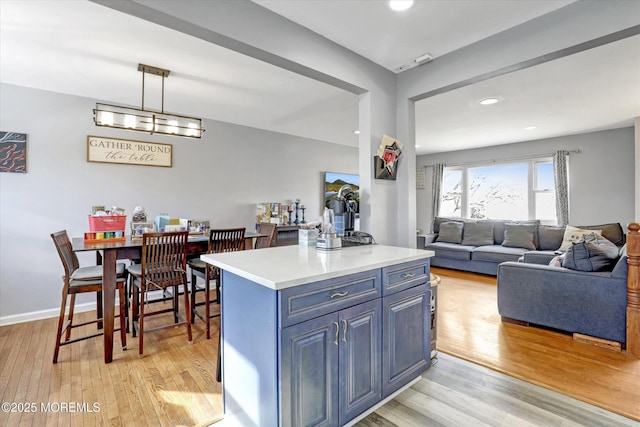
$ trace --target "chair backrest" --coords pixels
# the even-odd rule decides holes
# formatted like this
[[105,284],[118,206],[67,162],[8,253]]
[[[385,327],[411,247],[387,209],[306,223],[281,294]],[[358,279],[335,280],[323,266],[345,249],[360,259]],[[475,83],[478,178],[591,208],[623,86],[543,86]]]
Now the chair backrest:
[[72,249],[72,245],[68,237],[66,230],[62,230],[51,234],[53,241],[64,267],[65,273],[65,278],[68,280],[72,273],[79,268],[79,264],[78,259],[75,253]]
[[244,240],[245,228],[231,228],[227,229],[210,229],[209,246],[209,253],[231,252],[241,250],[244,246]]
[[273,246],[275,238],[276,224],[270,223],[260,223],[258,229],[258,233],[266,236],[257,237],[255,245],[255,249],[266,248]]
[[186,247],[188,239],[188,231],[180,232],[144,233],[142,237],[142,256],[141,260],[142,278],[148,283],[162,288],[179,284],[183,284],[186,271],[186,262],[187,256]]

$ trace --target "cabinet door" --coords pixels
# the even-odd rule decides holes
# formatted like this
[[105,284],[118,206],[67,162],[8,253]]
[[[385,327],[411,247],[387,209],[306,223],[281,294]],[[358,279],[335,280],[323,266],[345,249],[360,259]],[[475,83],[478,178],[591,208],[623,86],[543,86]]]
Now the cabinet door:
[[338,363],[340,326],[338,313],[333,313],[285,328],[281,330],[281,416],[282,426],[330,426],[338,424]]
[[381,300],[378,299],[340,311],[340,361],[339,365],[340,385],[340,426],[344,424],[377,403],[381,398],[381,352],[382,348],[381,331]]
[[429,367],[430,363],[430,294],[426,283],[382,298],[383,314],[383,336],[382,385],[384,398],[417,377],[423,371]]

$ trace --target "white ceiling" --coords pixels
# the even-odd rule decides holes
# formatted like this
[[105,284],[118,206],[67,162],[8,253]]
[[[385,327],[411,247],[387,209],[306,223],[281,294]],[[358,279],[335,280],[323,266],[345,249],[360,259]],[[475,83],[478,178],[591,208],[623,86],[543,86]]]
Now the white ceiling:
[[567,5],[576,0],[458,0],[454,1],[430,0],[417,0],[409,10],[396,12],[390,9],[386,0],[350,0],[346,1],[324,0],[252,0],[257,3],[367,58],[392,71],[404,70],[415,65],[414,59],[426,53],[436,58]]
[[[0,82],[87,97],[137,107],[141,104],[141,74],[137,70],[138,62],[172,70],[165,86],[165,111],[202,117],[357,147],[356,130],[358,117],[356,96],[335,88],[88,1],[70,0],[31,1],[0,0]],[[433,153],[631,125],[631,118],[640,116],[640,37],[633,38],[503,76],[416,103],[417,153]],[[392,70],[425,53],[437,57],[571,3],[563,0],[459,0],[454,2],[421,0],[410,10],[399,14],[389,10],[385,1],[355,0],[254,0],[258,3]],[[147,77],[145,108],[160,109],[160,78]],[[486,96],[500,96],[504,102],[481,110],[473,101]],[[536,131],[524,132],[522,126],[538,125]]]

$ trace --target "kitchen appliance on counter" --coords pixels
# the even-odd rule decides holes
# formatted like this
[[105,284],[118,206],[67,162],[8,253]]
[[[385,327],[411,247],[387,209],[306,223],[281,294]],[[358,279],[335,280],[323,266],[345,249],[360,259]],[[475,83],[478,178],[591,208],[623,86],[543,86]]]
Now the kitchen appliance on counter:
[[375,243],[373,236],[367,233],[358,231],[351,231],[353,232],[348,232],[341,238],[343,247],[353,246],[370,245]]
[[323,219],[321,231],[317,238],[316,247],[319,250],[336,250],[342,248],[342,241],[335,230],[335,218],[333,210],[325,207],[323,214]]
[[330,208],[334,211],[335,219],[335,232],[342,236],[354,230],[355,219],[358,206],[356,199],[355,201],[356,194],[350,185],[346,184],[339,189],[336,198],[330,200]]

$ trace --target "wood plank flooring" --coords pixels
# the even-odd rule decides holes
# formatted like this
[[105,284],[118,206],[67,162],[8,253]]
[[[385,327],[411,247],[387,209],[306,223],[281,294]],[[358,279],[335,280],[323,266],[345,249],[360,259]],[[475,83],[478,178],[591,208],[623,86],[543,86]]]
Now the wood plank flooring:
[[[14,403],[15,412],[0,411],[0,426],[186,426],[209,425],[222,415],[221,385],[215,381],[217,359],[218,319],[212,319],[212,340],[206,340],[204,323],[198,320],[193,324],[194,345],[187,345],[186,327],[170,328],[145,334],[145,357],[138,360],[138,339],[127,336],[127,350],[121,350],[119,336],[114,336],[114,355],[112,364],[104,364],[102,337],[62,347],[57,365],[52,363],[55,332],[57,318],[7,326],[0,328],[0,402]],[[95,312],[77,313],[78,322],[95,316]],[[95,324],[80,328],[85,333],[95,331]],[[146,323],[150,328],[160,320],[152,319]]]
[[[640,359],[630,359],[625,354],[574,342],[570,336],[547,330],[501,323],[497,313],[494,277],[432,269],[443,278],[439,288],[438,347],[441,359],[420,382],[360,422],[359,426],[503,425],[507,426],[640,425],[640,402]],[[204,336],[204,323],[197,320],[194,326],[194,345],[188,346],[184,328],[172,328],[148,334],[145,344],[146,353],[143,359],[137,359],[137,340],[128,335],[128,350],[122,352],[115,337],[114,363],[104,365],[102,357],[102,340],[98,338],[62,348],[58,365],[51,364],[56,318],[0,327],[0,402],[36,403],[37,412],[0,412],[0,426],[132,426],[182,426],[209,425],[221,415],[221,387],[214,379],[217,359],[216,333],[208,342]],[[98,403],[99,412],[65,410],[61,404],[84,404],[90,407]],[[617,417],[599,408],[609,409],[628,418]],[[211,329],[217,332],[219,322],[215,319]],[[51,404],[49,412],[42,411],[42,405]],[[95,315],[90,312],[77,315],[87,318]],[[449,355],[476,362],[470,364]]]
[[428,370],[420,381],[356,425],[358,427],[478,426],[546,426],[596,426],[600,427],[629,426],[638,426],[638,422],[556,392],[526,382],[441,352],[438,363]]
[[[574,342],[570,335],[538,328],[502,323],[497,312],[495,277],[458,272],[435,268],[431,270],[443,279],[438,288],[439,307],[437,344],[441,361],[425,373],[424,379],[359,423],[359,427],[375,426],[486,425],[534,425],[539,426],[562,425],[640,425],[640,360],[611,350]],[[470,364],[457,358],[475,362]]]

